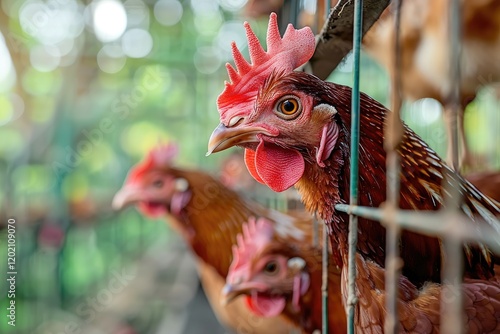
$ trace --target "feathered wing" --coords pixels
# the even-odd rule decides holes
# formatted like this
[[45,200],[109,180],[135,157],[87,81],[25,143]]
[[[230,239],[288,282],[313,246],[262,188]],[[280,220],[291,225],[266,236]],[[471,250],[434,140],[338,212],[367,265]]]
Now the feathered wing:
[[[399,285],[399,297],[398,306],[400,327],[401,333],[411,333],[428,334],[440,332],[441,310],[442,298],[446,298],[446,302],[452,302],[455,297],[448,291],[444,293],[445,286],[437,283],[429,283],[419,290],[406,277],[401,277]],[[464,320],[465,331],[472,334],[487,333],[497,333],[500,329],[500,283],[498,279],[493,278],[488,280],[474,279],[465,279],[462,285],[463,292]],[[385,306],[384,269],[375,264],[364,259],[358,254],[357,258],[358,282],[358,292],[359,300],[355,323],[360,333],[382,333],[386,315]],[[343,272],[343,279],[346,280],[346,274]]]
[[[442,207],[447,190],[443,185],[445,180],[456,183],[459,188],[457,192],[463,197],[462,212],[471,218],[471,224],[486,224],[495,230],[500,231],[500,224],[496,216],[500,216],[500,210],[498,204],[482,194],[471,184],[453,172],[423,140],[409,128],[405,126],[404,138],[399,150],[402,165],[401,170],[400,207],[404,209],[419,210],[437,210]],[[381,104],[362,93],[361,98],[361,109],[360,166],[359,170],[360,176],[359,205],[379,207],[386,197],[385,152],[383,148],[383,124],[387,111]],[[401,255],[410,268],[425,272],[428,277],[433,277],[435,281],[439,281],[441,257],[440,245],[437,239],[409,232],[402,234]],[[497,258],[484,244],[466,245],[464,249],[466,257],[466,274],[473,278],[488,278],[493,276],[493,266]],[[345,106],[349,105],[351,91],[346,87],[330,84],[331,90],[331,102],[337,109],[346,132],[346,141],[350,136],[347,125],[350,121],[350,112]],[[360,223],[363,230],[364,225],[370,230],[375,230],[375,236],[385,240],[385,229],[374,227],[379,223],[367,222],[362,219]],[[344,178],[342,186],[343,198],[349,198],[347,178]],[[362,248],[364,242],[375,239],[365,233],[360,238]],[[383,264],[383,253],[376,252],[374,259],[379,259],[379,264]],[[349,156],[346,151],[344,164],[346,169],[344,176],[348,171]],[[366,251],[375,254],[367,246]],[[413,277],[411,272],[408,276]],[[417,272],[412,273],[418,276]]]
[[179,174],[189,182],[192,193],[192,197],[181,216],[185,228],[190,236],[188,241],[197,255],[215,268],[221,276],[225,277],[231,261],[231,247],[236,241],[236,235],[241,232],[241,225],[251,217],[267,217],[275,224],[278,232],[284,238],[289,238],[294,241],[312,243],[312,217],[305,213],[295,213],[291,215],[268,209],[256,203],[246,199],[226,187],[206,173],[191,171],[184,171]]

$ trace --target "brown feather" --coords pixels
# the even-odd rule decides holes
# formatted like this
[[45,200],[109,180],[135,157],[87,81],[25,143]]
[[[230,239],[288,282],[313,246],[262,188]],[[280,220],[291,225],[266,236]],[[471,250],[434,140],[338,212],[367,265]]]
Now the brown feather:
[[[169,173],[177,177],[182,177],[188,181],[192,197],[179,217],[175,217],[181,222],[183,228],[187,231],[188,241],[199,258],[213,266],[221,276],[225,277],[232,259],[231,247],[236,241],[236,235],[242,231],[242,224],[252,217],[266,217],[276,223],[286,225],[286,222],[276,222],[277,211],[267,209],[256,203],[246,199],[226,187],[205,172],[191,170],[169,169]],[[290,234],[294,233],[301,242],[312,243],[311,216],[302,212],[292,212],[291,215],[283,215],[294,223],[289,228]]]
[[[400,324],[400,333],[411,333],[428,334],[440,332],[441,300],[444,286],[437,283],[428,283],[419,290],[404,277],[400,277],[399,286],[398,312]],[[462,286],[464,298],[464,322],[465,332],[477,334],[482,333],[496,333],[500,331],[500,282],[494,278],[487,280],[465,278]],[[360,333],[383,333],[383,327],[385,319],[385,301],[384,274],[385,270],[374,263],[365,260],[358,254],[357,259],[357,268],[358,272],[357,281],[359,302],[356,307],[357,309],[355,321],[356,327]],[[343,270],[342,284],[346,284],[347,276]],[[447,294],[446,302],[453,302],[454,297]],[[344,293],[344,302],[347,297]]]

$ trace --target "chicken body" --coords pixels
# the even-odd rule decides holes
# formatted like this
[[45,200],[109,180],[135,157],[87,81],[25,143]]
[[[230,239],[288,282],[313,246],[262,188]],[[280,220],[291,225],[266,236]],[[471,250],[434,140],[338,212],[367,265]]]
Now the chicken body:
[[490,171],[488,172],[481,172],[469,174],[466,177],[466,179],[479,189],[482,193],[488,196],[494,200],[500,202],[500,171]]
[[[455,297],[451,291],[444,291],[445,286],[437,283],[429,283],[419,290],[405,277],[401,277],[399,283],[398,307],[399,327],[399,333],[414,333],[425,334],[440,333],[441,311],[442,298],[447,302],[452,302]],[[460,326],[465,329],[465,333],[471,334],[500,333],[500,281],[496,278],[485,280],[466,278],[462,284],[464,313],[463,322]],[[358,333],[384,333],[385,312],[386,304],[385,298],[384,269],[372,262],[366,260],[361,256],[357,254],[357,295],[360,301],[356,306],[355,324]],[[347,286],[347,270],[342,271],[342,285]],[[344,294],[344,304],[348,297]]]
[[[306,37],[307,28],[293,32],[303,38],[299,41],[288,40],[286,33],[280,43],[273,40],[275,25],[272,14],[268,34],[268,49],[267,58],[275,56],[273,67],[258,68],[258,61],[248,71],[235,56],[241,79],[229,70],[232,83],[226,84],[226,90],[219,96],[219,108],[221,123],[213,133],[209,143],[209,152],[216,152],[238,144],[246,148],[246,165],[255,178],[276,191],[282,191],[295,184],[302,196],[305,206],[312,212],[316,212],[330,227],[334,263],[347,270],[348,246],[348,215],[335,212],[335,204],[349,202],[350,122],[351,90],[347,87],[325,82],[312,75],[293,71],[297,64],[307,60],[314,50],[314,36]],[[494,217],[500,213],[498,205],[483,195],[473,186],[451,170],[410,128],[404,126],[403,141],[398,150],[401,160],[400,209],[437,210],[443,205],[446,194],[441,182],[446,179],[457,181],[458,191],[464,198],[461,209],[472,220],[471,224],[485,224],[499,231],[499,223]],[[383,141],[384,122],[388,112],[381,104],[362,93],[360,98],[359,195],[358,203],[362,206],[379,207],[386,199],[386,157]],[[361,277],[357,282],[361,307],[358,312],[357,327],[364,328],[363,321],[373,322],[381,328],[385,310],[382,301],[386,290],[377,288],[368,277],[383,277],[385,257],[385,230],[379,223],[359,218],[357,256],[364,261],[375,263],[375,267],[358,268]],[[404,262],[403,269],[404,281],[413,285],[412,291],[433,284],[439,290],[442,253],[439,239],[404,231],[401,236],[400,255]],[[497,316],[500,311],[500,304],[494,268],[498,260],[485,245],[464,245],[465,275],[475,287],[471,291],[484,284],[493,286],[483,291],[489,298],[483,300]],[[433,305],[417,303],[418,294],[398,299],[406,307],[415,307],[420,313],[408,313],[408,319],[400,317],[400,327],[405,328],[405,321],[415,322],[424,316],[434,327],[439,326],[426,310],[440,307],[436,298]],[[252,71],[261,75],[258,86],[255,79],[249,87],[240,85]],[[291,44],[287,54],[276,45],[283,47],[285,41]],[[470,312],[473,321],[480,323],[481,315]],[[253,39],[247,28],[249,43],[254,44]],[[258,54],[257,46],[249,48]],[[259,58],[251,54],[252,62]],[[343,292],[348,291],[344,281]],[[478,332],[487,332],[483,327]],[[274,48],[282,51],[273,53]]]
[[[448,137],[448,162],[451,162],[451,137],[452,133],[451,120],[452,96],[453,83],[450,78],[450,49],[449,8],[450,0],[409,0],[403,2],[401,18],[401,91],[405,98],[412,100],[432,98],[440,102],[445,108],[445,118]],[[461,160],[469,168],[474,164],[464,135],[463,112],[467,106],[475,97],[480,87],[500,81],[500,19],[500,0],[466,0],[461,2],[462,17],[460,22],[462,31],[461,48],[459,103],[461,108],[458,119],[459,140],[462,147]],[[389,8],[385,10],[381,17],[366,34],[363,40],[364,49],[387,69],[392,79],[395,74],[394,46],[395,36],[395,12]]]
[[250,311],[244,298],[239,298],[229,305],[221,305],[221,293],[231,260],[231,246],[236,240],[236,235],[241,232],[241,225],[251,217],[266,217],[276,223],[276,228],[282,237],[297,242],[311,242],[311,216],[305,213],[298,213],[294,216],[267,209],[246,200],[220,183],[205,172],[193,170],[187,170],[173,167],[170,162],[155,162],[153,151],[147,159],[132,169],[122,189],[115,195],[114,207],[118,209],[130,204],[136,204],[141,212],[150,217],[165,216],[173,228],[182,235],[198,259],[198,268],[200,279],[209,301],[219,321],[235,333],[272,334],[277,333],[288,334],[298,328],[281,316],[269,318],[259,317]]

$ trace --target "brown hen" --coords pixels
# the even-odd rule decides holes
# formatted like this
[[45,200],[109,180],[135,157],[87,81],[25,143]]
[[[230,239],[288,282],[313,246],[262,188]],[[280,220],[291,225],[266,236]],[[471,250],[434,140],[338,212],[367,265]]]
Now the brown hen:
[[178,168],[172,163],[176,150],[174,146],[168,145],[152,150],[143,161],[132,168],[123,186],[114,197],[113,204],[114,208],[119,209],[134,203],[142,213],[149,217],[165,217],[173,228],[181,234],[199,260],[198,268],[200,279],[208,299],[219,321],[236,333],[272,334],[277,333],[288,334],[296,327],[282,317],[265,318],[255,315],[247,306],[244,298],[239,298],[229,305],[221,305],[221,293],[232,257],[231,246],[236,240],[236,235],[241,232],[241,225],[251,217],[265,217],[273,222],[282,237],[297,242],[312,243],[310,214],[298,213],[293,216],[266,209],[255,203],[248,201],[224,186],[205,172]]
[[[262,315],[273,315],[281,312],[304,330],[307,334],[322,329],[322,249],[306,244],[296,244],[280,238],[276,233],[271,223],[264,219],[256,221],[252,220],[243,228],[244,234],[238,237],[238,243],[233,249],[233,260],[227,278],[227,284],[224,289],[227,299],[243,294],[248,295],[253,311]],[[329,266],[328,275],[328,333],[345,334],[347,330],[347,323],[340,290],[340,269],[335,266]]]

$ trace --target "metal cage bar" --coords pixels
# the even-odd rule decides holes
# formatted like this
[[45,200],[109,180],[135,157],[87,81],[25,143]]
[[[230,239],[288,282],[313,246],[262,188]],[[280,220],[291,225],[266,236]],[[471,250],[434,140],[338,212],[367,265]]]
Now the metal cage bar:
[[[459,239],[463,242],[478,242],[486,244],[494,252],[500,254],[500,233],[485,223],[480,229],[470,223],[470,218],[461,213],[453,212],[445,212],[447,210],[431,211],[399,210],[395,214],[395,219],[403,229],[430,236],[455,238]],[[334,207],[337,211],[369,219],[375,221],[381,221],[383,218],[383,213],[381,209],[372,207],[358,206],[353,206],[345,204],[338,204]],[[477,222],[482,221],[478,218]]]
[[[353,86],[351,98],[351,143],[350,166],[350,205],[357,205],[358,197],[358,174],[359,146],[360,112],[360,92],[359,88],[360,78],[360,52],[362,33],[362,16],[363,0],[355,0],[354,7],[353,47]],[[354,329],[355,307],[357,302],[356,293],[356,258],[358,217],[354,215],[350,215],[349,220],[349,228],[348,243],[349,247],[348,258],[348,295],[347,304],[348,326],[348,333],[352,334],[356,331]]]
[[[453,236],[443,239],[443,244],[446,260],[444,264],[444,271],[442,279],[445,284],[442,296],[455,296],[451,302],[444,298],[441,301],[441,331],[445,334],[463,334],[465,325],[462,314],[463,310],[462,291],[461,286],[462,280],[463,264],[462,243],[460,239]],[[450,96],[452,102],[451,109],[447,112],[451,112],[451,148],[452,166],[455,171],[459,171],[459,160],[458,137],[457,133],[458,125],[458,114],[461,108],[460,93],[460,66],[461,56],[460,51],[461,47],[460,43],[461,35],[461,5],[459,0],[449,0],[448,28],[450,33],[450,42],[449,46],[450,54],[450,65],[449,74],[452,85]],[[458,191],[453,192],[454,189],[450,189],[451,196],[446,199],[449,209],[450,215],[459,210],[461,197]],[[461,181],[455,181],[456,184]]]
[[328,252],[329,247],[328,228],[325,222],[323,222],[323,238],[322,261],[322,333],[328,333],[329,324],[328,323],[328,298],[329,300],[328,292],[328,288],[329,282],[328,278],[329,272],[328,273],[329,259],[329,250]]
[[[329,301],[328,290],[329,280],[328,278],[329,272],[328,268],[329,264],[329,247],[328,228],[326,222],[322,221],[323,225],[323,239],[322,262],[322,326],[322,333],[328,333],[329,329],[328,306],[328,299]],[[331,0],[325,0],[325,18],[324,16],[325,23],[328,19],[331,6]],[[315,227],[317,228],[318,226],[316,214],[314,215]]]
[[397,300],[402,264],[399,252],[399,245],[401,232],[401,228],[397,221],[394,213],[399,210],[400,192],[400,182],[401,160],[397,150],[402,141],[403,129],[400,112],[402,103],[401,94],[401,86],[402,82],[401,73],[400,23],[401,21],[401,8],[403,0],[395,0],[393,4],[396,10],[394,27],[395,31],[394,50],[394,70],[391,76],[391,106],[392,112],[387,117],[384,131],[385,135],[384,145],[387,153],[386,166],[387,182],[386,189],[387,197],[382,216],[382,224],[386,226],[386,251],[385,266],[386,270],[385,277],[387,315],[385,319],[384,328],[385,333],[390,333],[395,334],[399,332],[399,325],[397,307]]

